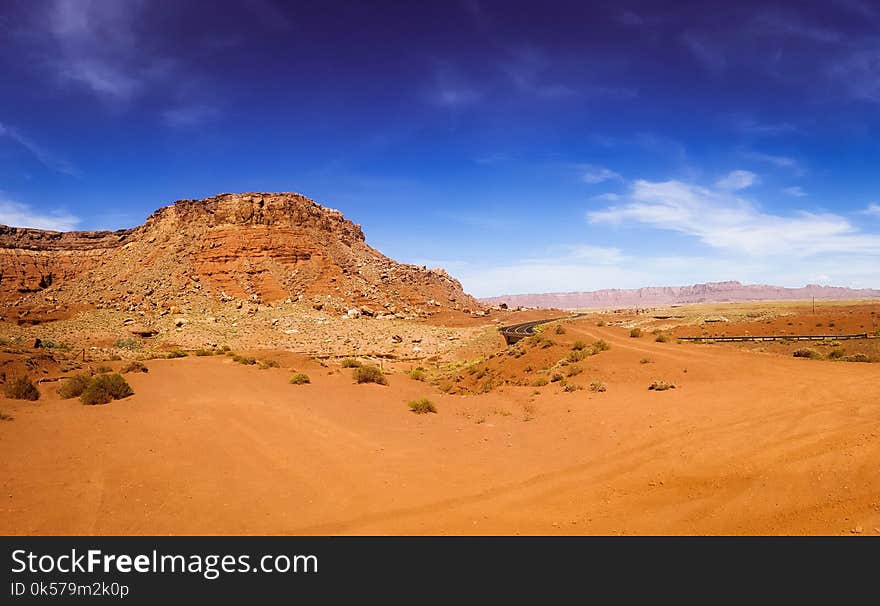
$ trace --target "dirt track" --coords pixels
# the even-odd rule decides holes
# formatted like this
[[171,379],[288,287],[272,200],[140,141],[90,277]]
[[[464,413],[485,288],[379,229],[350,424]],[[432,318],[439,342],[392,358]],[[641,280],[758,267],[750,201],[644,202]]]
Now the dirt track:
[[[568,337],[604,338],[613,348],[587,361],[583,380],[602,379],[609,391],[565,393],[551,385],[532,401],[532,387],[503,387],[481,396],[449,396],[401,374],[392,375],[390,387],[352,384],[348,371],[331,373],[315,364],[296,363],[313,377],[311,386],[288,385],[289,370],[247,368],[222,357],[151,361],[149,374],[129,377],[137,395],[106,406],[90,407],[57,399],[52,384],[42,386],[44,396],[37,404],[0,400],[0,409],[16,418],[0,424],[0,532],[6,534],[616,534],[765,533],[880,534],[880,386],[878,365],[804,360],[713,345],[687,345],[629,338],[620,328],[598,327],[585,321],[571,325]],[[440,414],[419,416],[407,412],[405,401],[425,395],[436,401]],[[673,381],[679,388],[657,394],[646,389],[655,377]]]

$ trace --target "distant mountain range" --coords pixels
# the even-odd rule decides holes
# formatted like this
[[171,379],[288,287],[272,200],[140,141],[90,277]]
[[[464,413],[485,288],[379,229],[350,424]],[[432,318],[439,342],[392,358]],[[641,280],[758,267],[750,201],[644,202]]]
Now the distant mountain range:
[[506,303],[510,306],[568,309],[597,308],[642,307],[677,304],[720,302],[737,302],[770,300],[837,299],[869,298],[880,297],[880,289],[855,289],[811,284],[800,288],[791,288],[767,285],[746,285],[736,281],[726,281],[685,286],[649,287],[634,289],[608,289],[595,291],[510,295],[480,299],[483,303],[494,304]]

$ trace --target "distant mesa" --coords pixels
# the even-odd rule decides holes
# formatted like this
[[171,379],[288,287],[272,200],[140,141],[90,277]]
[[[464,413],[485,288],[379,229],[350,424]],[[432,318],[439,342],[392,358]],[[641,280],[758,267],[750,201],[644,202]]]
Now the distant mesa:
[[207,307],[218,302],[251,301],[266,303],[289,299],[303,301],[317,309],[344,313],[353,308],[366,315],[407,315],[445,310],[480,311],[481,304],[463,291],[460,283],[442,270],[398,263],[366,244],[362,228],[335,211],[297,193],[222,194],[201,200],[181,200],[155,211],[140,227],[115,231],[59,232],[0,226],[0,305],[72,305],[149,312],[174,306]]
[[565,309],[644,307],[664,305],[782,300],[827,299],[847,299],[880,297],[880,290],[870,289],[856,289],[811,284],[800,288],[790,288],[766,285],[745,285],[737,281],[726,281],[685,286],[649,287],[634,289],[608,289],[595,291],[510,295],[480,299],[486,304],[495,305],[503,303],[513,306]]

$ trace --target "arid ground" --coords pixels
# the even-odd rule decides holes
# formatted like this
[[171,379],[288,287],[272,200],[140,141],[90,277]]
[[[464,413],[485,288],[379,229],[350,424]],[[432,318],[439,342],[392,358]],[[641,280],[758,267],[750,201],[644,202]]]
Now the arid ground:
[[[876,361],[880,355],[880,339],[816,343],[678,343],[675,336],[774,333],[875,332],[877,302],[822,302],[814,313],[809,304],[788,302],[680,307],[642,312],[606,312],[544,326],[540,334],[507,348],[489,318],[474,318],[448,336],[453,349],[359,360],[382,365],[389,385],[355,383],[341,359],[268,349],[240,352],[272,364],[242,364],[223,354],[161,360],[142,355],[149,372],[125,374],[135,395],[97,407],[57,396],[59,381],[43,381],[38,401],[0,399],[0,519],[4,534],[880,534],[880,364],[848,362],[856,352]],[[31,349],[24,340],[55,324],[9,328],[3,362],[10,375],[23,370],[50,379],[106,364],[117,371],[128,360],[74,362],[75,347],[67,353]],[[408,323],[407,348],[421,327],[439,343],[448,341],[435,323]],[[426,396],[436,405],[437,414],[412,414],[406,403]],[[504,322],[552,316],[553,312],[493,313]],[[813,347],[823,359],[794,358],[793,350]],[[310,384],[290,384],[293,371],[307,373]],[[648,390],[654,380],[676,385],[673,390]]]

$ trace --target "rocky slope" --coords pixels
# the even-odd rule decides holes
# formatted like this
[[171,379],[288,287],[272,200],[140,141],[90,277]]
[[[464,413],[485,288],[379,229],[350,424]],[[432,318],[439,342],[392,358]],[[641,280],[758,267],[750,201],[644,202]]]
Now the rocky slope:
[[486,304],[506,304],[512,306],[567,309],[639,307],[676,304],[773,300],[836,299],[871,298],[880,296],[880,290],[811,285],[800,288],[792,288],[764,285],[744,285],[737,281],[728,281],[687,286],[649,287],[637,289],[610,289],[587,292],[577,292],[512,295],[481,299]]
[[72,306],[154,314],[173,308],[206,309],[219,305],[264,304],[290,300],[329,312],[371,315],[422,316],[441,311],[475,312],[482,306],[462,290],[460,283],[441,270],[397,263],[367,245],[361,228],[337,212],[296,193],[223,194],[202,200],[182,200],[154,212],[141,227],[113,232],[53,232],[0,226],[0,304],[7,310],[39,308],[57,310]]

